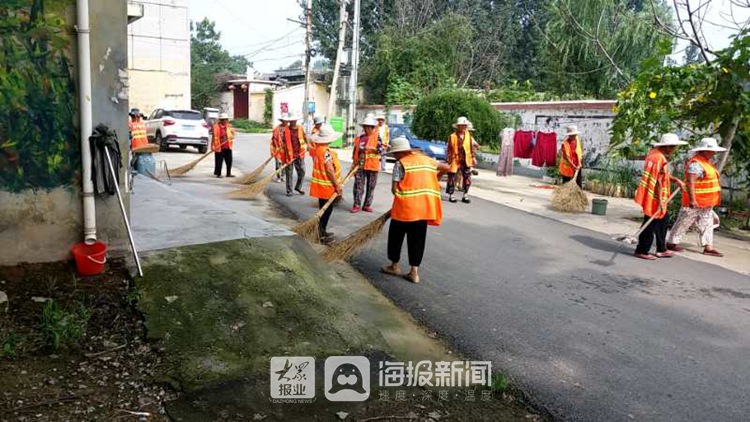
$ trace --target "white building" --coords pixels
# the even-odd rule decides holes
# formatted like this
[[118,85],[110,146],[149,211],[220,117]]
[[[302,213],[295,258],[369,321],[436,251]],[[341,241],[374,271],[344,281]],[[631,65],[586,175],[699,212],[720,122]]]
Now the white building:
[[129,96],[130,106],[138,108],[146,114],[159,107],[190,109],[191,103],[190,76],[190,34],[188,12],[188,0],[130,0],[129,5],[143,8],[143,16],[128,26],[128,71],[130,92]]

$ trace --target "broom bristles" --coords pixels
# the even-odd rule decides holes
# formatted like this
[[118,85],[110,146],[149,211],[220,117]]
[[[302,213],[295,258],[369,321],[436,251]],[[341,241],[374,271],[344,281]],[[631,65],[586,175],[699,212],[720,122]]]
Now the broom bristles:
[[258,181],[251,184],[244,188],[227,193],[228,197],[236,199],[252,199],[263,193],[274,177],[294,162],[287,163],[271,174]]
[[205,154],[197,159],[194,160],[184,165],[174,169],[170,170],[169,172],[171,176],[181,176],[185,174],[196,167],[198,163],[209,156],[214,151],[210,151]]
[[252,172],[247,175],[237,179],[232,183],[247,185],[256,182],[258,178],[262,173],[265,168],[271,161],[274,157],[269,157],[267,160]]
[[364,247],[381,232],[386,222],[392,215],[390,210],[370,223],[356,231],[340,241],[334,243],[329,249],[324,252],[322,256],[325,261],[330,262],[338,260],[346,260],[355,254]]
[[557,211],[569,213],[582,212],[588,208],[588,198],[583,190],[578,186],[574,177],[573,179],[557,189],[552,194],[552,208]]

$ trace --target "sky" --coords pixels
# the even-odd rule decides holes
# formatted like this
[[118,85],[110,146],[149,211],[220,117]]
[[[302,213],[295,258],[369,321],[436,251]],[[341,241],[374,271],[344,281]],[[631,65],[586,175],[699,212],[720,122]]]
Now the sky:
[[[191,20],[202,20],[205,16],[216,22],[217,29],[222,32],[222,43],[229,52],[236,55],[246,55],[258,72],[269,72],[290,64],[296,60],[303,59],[305,48],[304,42],[305,30],[299,24],[287,21],[288,18],[298,20],[303,13],[296,0],[189,0],[189,15]],[[713,0],[706,14],[705,33],[708,42],[713,49],[720,49],[729,45],[729,36],[735,32],[723,26],[732,26],[731,11],[735,13],[734,19],[745,21],[750,19],[750,10],[731,6],[731,0]],[[685,43],[678,43],[674,57],[679,63],[684,53]],[[696,7],[702,0],[689,0],[691,5]]]

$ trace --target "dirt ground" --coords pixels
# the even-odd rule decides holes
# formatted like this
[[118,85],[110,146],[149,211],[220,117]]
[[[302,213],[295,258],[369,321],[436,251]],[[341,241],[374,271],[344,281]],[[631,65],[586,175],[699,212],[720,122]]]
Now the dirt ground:
[[[162,402],[174,398],[175,393],[153,381],[153,375],[157,374],[161,363],[159,352],[146,343],[142,317],[135,308],[132,282],[124,269],[112,263],[103,275],[80,279],[71,264],[53,264],[0,267],[0,290],[8,296],[8,308],[0,306],[0,421],[34,421],[131,420],[149,415],[149,420],[167,420]],[[52,299],[62,310],[89,315],[82,332],[56,350],[50,346],[49,321],[45,329],[42,313]]]

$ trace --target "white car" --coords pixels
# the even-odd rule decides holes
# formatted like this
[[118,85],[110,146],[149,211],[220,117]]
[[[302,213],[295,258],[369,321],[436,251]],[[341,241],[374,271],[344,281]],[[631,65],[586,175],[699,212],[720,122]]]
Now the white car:
[[189,110],[175,110],[155,109],[145,122],[147,134],[150,142],[155,143],[160,146],[161,151],[167,151],[170,145],[176,145],[185,150],[189,146],[197,148],[200,153],[205,153],[209,145],[209,126],[205,121],[199,111]]

